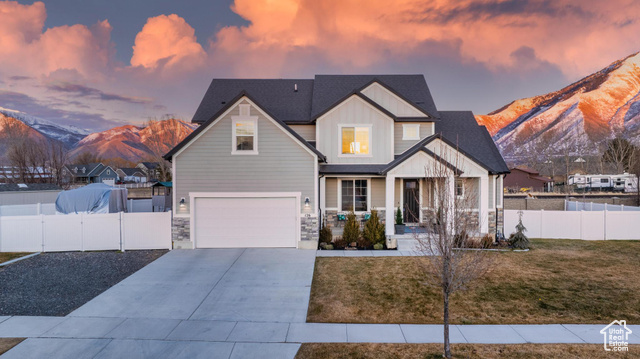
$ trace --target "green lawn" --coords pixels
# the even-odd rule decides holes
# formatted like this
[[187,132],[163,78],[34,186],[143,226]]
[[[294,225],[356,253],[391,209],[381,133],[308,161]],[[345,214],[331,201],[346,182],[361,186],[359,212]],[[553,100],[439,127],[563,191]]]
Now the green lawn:
[[[633,324],[640,324],[640,280],[636,279],[640,271],[640,241],[590,241],[545,239],[533,241],[534,249],[528,252],[497,252],[493,270],[466,292],[455,294],[451,303],[451,316],[453,324],[508,324],[586,323],[605,324],[615,319],[624,319]],[[439,291],[423,285],[423,275],[418,264],[418,258],[408,257],[324,258],[318,257],[316,263],[307,321],[311,322],[396,323],[442,323],[442,305]]]
[[13,259],[28,255],[29,253],[20,253],[8,252],[6,253],[0,253],[0,264]]

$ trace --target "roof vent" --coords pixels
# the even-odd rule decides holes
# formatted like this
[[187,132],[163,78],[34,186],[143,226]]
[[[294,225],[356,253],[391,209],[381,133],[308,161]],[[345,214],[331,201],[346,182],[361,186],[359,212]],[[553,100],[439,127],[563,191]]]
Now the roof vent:
[[298,88],[297,84],[298,83],[294,84],[294,92],[298,92]]

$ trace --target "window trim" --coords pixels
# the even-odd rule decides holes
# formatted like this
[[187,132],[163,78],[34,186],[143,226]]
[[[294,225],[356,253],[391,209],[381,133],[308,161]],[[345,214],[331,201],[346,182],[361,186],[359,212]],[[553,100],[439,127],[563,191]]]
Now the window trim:
[[[338,212],[346,212],[347,210],[342,208],[342,181],[349,181],[353,182],[355,188],[355,180],[365,180],[367,184],[367,211],[354,211],[355,214],[363,214],[371,211],[371,178],[366,178],[360,177],[358,178],[354,177],[349,178],[338,178],[337,204],[337,208]],[[355,203],[355,190],[353,195],[354,197],[353,199]]]
[[[372,129],[373,125],[371,124],[338,124],[338,134],[339,138],[338,145],[338,157],[351,157],[362,158],[373,157],[372,134],[373,133]],[[350,128],[348,127],[359,128],[367,128],[369,137],[369,153],[365,154],[348,154],[342,153],[342,132],[345,127]],[[354,131],[354,137],[355,135],[355,129]]]
[[[455,188],[454,188],[456,196],[459,199],[464,197],[465,195],[465,183],[464,179],[460,178],[459,178],[455,180]],[[462,194],[458,194],[458,183],[460,183],[461,193]]]
[[[403,132],[402,140],[420,140],[420,124],[402,124]],[[407,129],[410,128],[415,128],[417,136],[415,137],[409,137],[407,134]]]
[[[232,148],[231,155],[258,155],[258,116],[232,116]],[[237,135],[236,131],[237,129],[236,124],[239,122],[252,122],[254,126],[253,143],[253,150],[237,150]],[[249,107],[251,105],[238,105],[241,106],[245,106]]]

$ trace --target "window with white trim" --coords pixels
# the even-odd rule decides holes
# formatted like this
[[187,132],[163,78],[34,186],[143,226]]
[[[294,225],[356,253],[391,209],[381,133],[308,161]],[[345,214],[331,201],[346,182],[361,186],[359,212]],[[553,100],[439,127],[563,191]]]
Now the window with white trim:
[[455,182],[455,192],[457,197],[460,198],[464,196],[464,181],[461,179],[457,179]]
[[240,116],[233,116],[232,119],[233,134],[232,147],[232,154],[258,154],[257,145],[257,135],[258,129],[257,116],[250,116],[250,105],[246,104],[241,104],[239,107]]
[[402,140],[419,140],[420,138],[420,124],[403,124],[403,135]]
[[346,155],[366,155],[370,154],[370,137],[371,127],[342,126],[341,129],[341,154]]
[[368,195],[368,181],[365,179],[357,179],[353,180],[341,180],[341,209],[344,211],[348,211],[363,212],[367,211]]

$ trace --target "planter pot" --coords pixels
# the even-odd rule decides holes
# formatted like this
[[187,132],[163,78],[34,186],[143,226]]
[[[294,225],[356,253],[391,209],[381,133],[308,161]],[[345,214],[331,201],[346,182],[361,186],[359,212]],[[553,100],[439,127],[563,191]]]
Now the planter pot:
[[404,224],[400,225],[396,224],[395,227],[395,233],[398,234],[404,234],[405,232],[405,226]]

